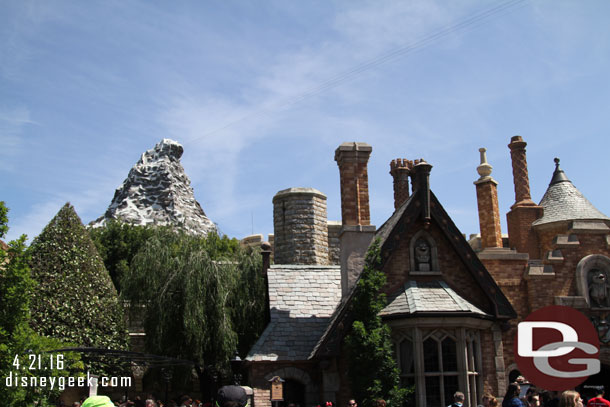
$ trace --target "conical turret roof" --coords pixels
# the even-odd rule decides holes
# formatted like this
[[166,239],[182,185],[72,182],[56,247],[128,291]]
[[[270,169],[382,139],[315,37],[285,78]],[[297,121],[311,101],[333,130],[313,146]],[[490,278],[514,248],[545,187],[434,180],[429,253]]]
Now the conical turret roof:
[[609,218],[594,207],[572,183],[568,178],[563,170],[559,166],[559,159],[555,158],[556,167],[547,190],[539,204],[544,208],[544,215],[540,218],[533,222],[533,226],[537,226],[561,221],[580,220],[610,220]]

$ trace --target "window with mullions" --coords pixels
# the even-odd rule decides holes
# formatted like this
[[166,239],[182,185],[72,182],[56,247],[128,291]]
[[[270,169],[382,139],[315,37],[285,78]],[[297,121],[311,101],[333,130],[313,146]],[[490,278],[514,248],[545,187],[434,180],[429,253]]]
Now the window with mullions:
[[409,387],[415,385],[415,375],[414,356],[413,343],[412,339],[409,337],[401,341],[399,346],[400,364],[401,379],[401,383],[403,387]]
[[458,376],[457,345],[456,338],[443,331],[436,331],[423,340],[424,360],[424,372],[426,387],[425,393],[428,405],[440,405],[444,406],[451,403],[453,394],[458,390]]
[[[401,330],[396,349],[399,363],[402,384],[406,387],[416,385],[417,392],[421,395],[425,395],[425,405],[432,407],[441,407],[451,404],[453,395],[456,391],[461,390],[468,394],[470,405],[477,405],[477,399],[481,394],[480,390],[482,384],[479,376],[482,366],[480,348],[480,337],[478,331],[462,329],[426,330],[418,328],[414,328],[406,330]],[[416,343],[415,336],[421,338],[421,343]],[[416,330],[420,332],[419,336],[415,335]]]

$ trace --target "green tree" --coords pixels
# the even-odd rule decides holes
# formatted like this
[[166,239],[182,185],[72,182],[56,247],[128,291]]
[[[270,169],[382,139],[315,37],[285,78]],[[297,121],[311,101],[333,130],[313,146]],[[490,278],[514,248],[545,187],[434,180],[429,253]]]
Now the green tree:
[[152,228],[148,226],[141,226],[133,225],[116,220],[109,220],[104,227],[92,228],[88,229],[92,238],[117,291],[120,292],[120,282],[123,275],[127,273],[131,265],[132,259],[152,234],[153,232]]
[[[29,326],[29,301],[36,283],[30,277],[29,256],[25,249],[26,236],[22,235],[19,239],[12,241],[7,245],[0,242],[0,377],[2,381],[0,388],[0,399],[4,404],[13,406],[30,405],[35,401],[46,405],[60,394],[59,387],[27,387],[7,385],[7,379],[11,384],[21,377],[51,377],[55,379],[75,374],[82,369],[82,364],[76,354],[62,354],[64,365],[62,369],[50,368],[50,354],[44,353],[51,350],[63,348],[68,345],[57,340],[37,335]],[[0,200],[0,238],[4,237],[8,230],[8,210],[4,203]],[[30,355],[39,355],[42,362],[41,369],[29,370]]]
[[227,372],[228,362],[237,348],[248,349],[264,327],[264,283],[260,272],[261,261],[259,252],[242,250],[234,239],[222,238],[213,233],[205,237],[192,236],[182,231],[164,227],[155,229],[154,234],[133,259],[130,271],[121,281],[122,297],[130,301],[132,310],[145,309],[143,319],[147,343],[147,350],[152,353],[191,360],[195,363],[202,391],[206,390],[202,366],[213,366],[218,370]]
[[[72,206],[68,202],[34,240],[30,248],[32,276],[38,283],[31,305],[32,315],[31,325],[39,333],[46,336],[88,347],[122,350],[127,348],[127,333],[124,322],[124,310],[118,299],[117,293],[92,240]],[[91,372],[111,374],[117,372],[117,366],[111,366],[95,361],[88,361]]]
[[386,296],[380,291],[386,281],[386,276],[380,269],[381,262],[379,241],[377,240],[371,246],[367,252],[364,269],[360,277],[350,311],[355,318],[350,333],[346,336],[345,341],[349,354],[349,375],[355,399],[361,400],[364,407],[371,407],[375,399],[385,399],[390,406],[397,407],[405,404],[408,390],[400,387],[400,376],[394,357],[390,328],[383,322],[378,313],[386,306]]

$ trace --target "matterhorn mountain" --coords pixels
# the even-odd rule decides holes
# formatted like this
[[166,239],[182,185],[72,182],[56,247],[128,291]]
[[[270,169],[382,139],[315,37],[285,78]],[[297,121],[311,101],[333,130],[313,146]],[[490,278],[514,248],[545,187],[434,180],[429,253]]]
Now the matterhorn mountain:
[[116,189],[112,202],[103,216],[89,224],[93,227],[101,227],[110,219],[116,219],[136,225],[169,225],[179,227],[193,234],[206,234],[212,231],[216,231],[216,226],[205,214],[200,205],[196,200],[189,180],[179,160],[184,151],[182,145],[175,141],[168,139],[164,139],[153,148],[143,153],[140,159],[130,171],[122,185]]

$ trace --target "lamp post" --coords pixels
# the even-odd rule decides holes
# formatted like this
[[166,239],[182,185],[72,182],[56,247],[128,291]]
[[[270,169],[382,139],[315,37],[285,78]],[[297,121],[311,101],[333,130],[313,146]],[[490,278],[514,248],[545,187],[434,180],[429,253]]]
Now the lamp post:
[[162,368],[161,371],[161,375],[163,380],[165,384],[165,403],[168,404],[168,390],[169,384],[172,378],[172,373],[170,369],[168,368]]
[[231,367],[233,374],[233,380],[235,385],[240,385],[242,380],[241,367],[243,361],[241,359],[237,350],[236,350],[234,355],[232,359],[230,361]]

